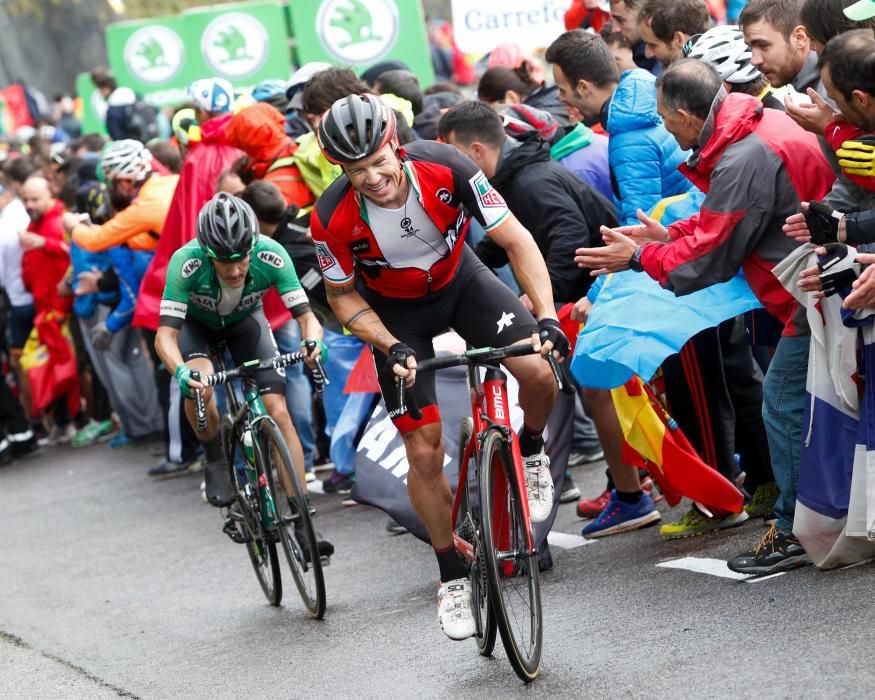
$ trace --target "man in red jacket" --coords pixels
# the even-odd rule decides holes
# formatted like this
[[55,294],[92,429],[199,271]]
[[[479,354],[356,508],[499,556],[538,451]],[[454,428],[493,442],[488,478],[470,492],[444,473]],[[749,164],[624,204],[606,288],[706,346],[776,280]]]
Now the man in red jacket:
[[70,300],[61,299],[56,288],[70,265],[70,248],[65,238],[62,220],[64,209],[63,203],[52,197],[48,182],[43,177],[31,177],[22,185],[21,198],[31,220],[27,230],[20,235],[22,251],[22,279],[28,291],[33,295],[36,315],[52,309],[66,314],[69,309]]
[[804,131],[779,110],[764,109],[758,98],[738,93],[727,94],[716,71],[708,63],[686,58],[671,65],[657,80],[658,112],[683,149],[692,149],[692,155],[680,169],[707,196],[699,213],[666,229],[639,211],[640,225],[611,230],[602,227],[605,248],[578,249],[576,261],[600,274],[628,269],[645,272],[676,294],[686,294],[731,278],[742,268],[753,291],[765,308],[785,326],[763,384],[763,415],[779,497],[775,505],[777,523],[754,549],[727,562],[732,571],[764,575],[807,563],[807,555],[792,531],[799,470],[810,333],[805,311],[771,272],[773,268],[799,245],[781,230],[786,217],[797,212],[801,202],[826,195],[835,180],[814,136]]
[[[56,372],[60,367],[69,365],[72,348],[60,335],[60,325],[72,306],[72,298],[61,297],[58,292],[58,285],[65,275],[70,263],[69,245],[65,237],[62,221],[64,210],[63,203],[53,198],[47,180],[41,177],[31,177],[22,185],[21,198],[30,218],[28,229],[19,235],[23,252],[21,262],[23,283],[33,297],[36,314],[34,324],[39,330],[41,341],[49,347],[50,360]],[[78,377],[73,373],[64,380],[62,386],[55,382],[50,395],[43,391],[39,397],[34,384],[32,398],[35,415],[55,401],[54,419],[56,436],[60,441],[68,441],[75,433],[75,427],[69,420],[79,411],[79,394]]]

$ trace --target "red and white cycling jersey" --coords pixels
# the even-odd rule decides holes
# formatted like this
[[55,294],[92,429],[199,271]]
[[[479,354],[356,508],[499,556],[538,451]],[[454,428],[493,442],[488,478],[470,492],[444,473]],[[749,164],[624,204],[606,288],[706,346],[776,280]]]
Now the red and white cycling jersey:
[[[398,298],[416,298],[443,288],[455,275],[471,216],[475,217],[488,232],[502,223],[509,213],[506,203],[473,162],[452,146],[429,141],[411,143],[401,151],[403,167],[419,204],[447,244],[441,248],[431,247],[427,255],[421,255],[423,240],[407,235],[402,227],[397,230],[398,240],[393,240],[388,260],[371,228],[366,201],[351,186],[347,177],[343,174],[318,199],[311,221],[311,230],[318,258],[326,284],[337,286],[348,284],[358,272],[368,288],[384,296]],[[411,246],[410,254],[405,256],[401,250],[406,244]],[[386,242],[386,236],[393,233],[380,230],[380,239]],[[405,267],[391,261],[407,260]]]

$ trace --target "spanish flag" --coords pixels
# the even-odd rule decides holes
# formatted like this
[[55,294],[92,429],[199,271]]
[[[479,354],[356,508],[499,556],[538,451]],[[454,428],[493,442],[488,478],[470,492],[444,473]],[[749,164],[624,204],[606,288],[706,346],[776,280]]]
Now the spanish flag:
[[702,460],[673,419],[665,410],[653,391],[637,375],[622,386],[610,391],[625,440],[624,451],[624,463],[637,464],[647,469],[663,493],[669,505],[674,506],[685,496],[712,511],[740,512],[743,505],[743,497],[740,491],[728,480]]

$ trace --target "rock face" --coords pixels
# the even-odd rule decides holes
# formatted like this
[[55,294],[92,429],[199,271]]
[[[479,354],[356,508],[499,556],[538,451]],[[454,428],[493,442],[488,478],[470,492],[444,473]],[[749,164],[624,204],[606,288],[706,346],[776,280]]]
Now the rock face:
[[[50,99],[57,93],[74,91],[76,74],[107,63],[104,33],[105,23],[118,19],[104,0],[26,0],[22,2],[0,3],[0,87],[17,80],[40,90]],[[26,6],[24,11],[14,11],[15,6]]]

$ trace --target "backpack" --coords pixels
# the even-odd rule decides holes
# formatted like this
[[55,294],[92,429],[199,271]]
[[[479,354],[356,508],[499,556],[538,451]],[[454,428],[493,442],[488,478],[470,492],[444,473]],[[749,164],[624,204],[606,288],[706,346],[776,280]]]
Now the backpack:
[[138,97],[134,103],[125,107],[125,128],[129,138],[137,140],[145,144],[152,139],[159,136],[159,132],[157,120],[158,113],[157,109]]

